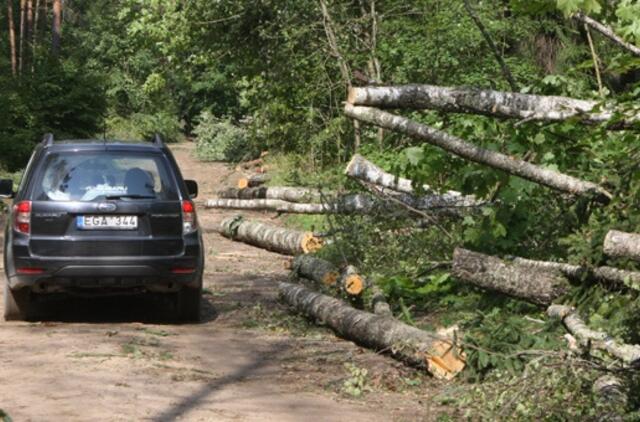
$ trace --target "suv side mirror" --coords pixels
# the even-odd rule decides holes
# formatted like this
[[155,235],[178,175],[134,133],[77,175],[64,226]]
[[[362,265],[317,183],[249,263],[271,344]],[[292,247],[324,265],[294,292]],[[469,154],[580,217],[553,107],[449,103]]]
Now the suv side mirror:
[[0,197],[9,197],[7,198],[13,197],[13,181],[9,179],[4,179],[0,180]]
[[198,185],[196,181],[192,180],[185,180],[185,184],[190,198],[196,198],[198,195]]

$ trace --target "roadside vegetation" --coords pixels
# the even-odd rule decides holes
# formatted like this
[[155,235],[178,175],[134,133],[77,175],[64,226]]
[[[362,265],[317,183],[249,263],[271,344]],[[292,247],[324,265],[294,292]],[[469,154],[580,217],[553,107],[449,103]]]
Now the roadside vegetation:
[[[303,186],[336,192],[365,191],[361,185],[343,175],[345,165],[356,151],[387,171],[441,191],[454,190],[488,199],[493,203],[458,220],[427,216],[428,224],[415,229],[416,214],[379,212],[358,216],[284,216],[289,226],[331,235],[332,241],[319,255],[337,264],[353,263],[383,289],[397,318],[427,330],[457,324],[462,332],[468,367],[436,400],[458,407],[470,418],[574,419],[619,414],[640,419],[640,395],[631,393],[624,407],[593,392],[596,380],[611,373],[623,380],[625,392],[639,391],[640,378],[636,369],[621,368],[606,354],[595,357],[568,349],[563,324],[548,319],[541,307],[466,285],[451,274],[452,251],[459,246],[487,254],[640,270],[629,258],[610,258],[601,249],[607,231],[640,232],[640,149],[637,123],[627,130],[609,130],[624,116],[615,114],[606,124],[584,125],[576,118],[544,123],[432,111],[406,111],[404,115],[483,147],[602,185],[613,195],[606,207],[588,198],[575,198],[494,169],[466,161],[408,136],[355,123],[342,113],[348,87],[361,85],[424,84],[481,88],[597,100],[604,106],[636,112],[640,88],[640,58],[585,25],[575,14],[583,13],[611,26],[628,44],[640,45],[640,6],[634,0],[548,0],[526,1],[365,0],[349,2],[319,0],[237,1],[122,0],[107,2],[72,0],[64,2],[61,46],[51,45],[52,8],[42,10],[22,48],[12,52],[6,30],[0,36],[0,176],[18,179],[32,149],[46,131],[60,138],[77,137],[146,138],[158,131],[168,142],[195,140],[197,157],[204,161],[248,161],[268,151],[264,161],[273,186]],[[573,286],[562,302],[576,307],[589,325],[631,345],[640,343],[640,300],[636,290],[586,280]],[[351,366],[343,389],[353,395],[367,394],[366,372]],[[11,6],[18,36],[20,2],[9,0]],[[14,55],[23,63],[22,69],[11,70]],[[6,6],[0,25],[9,28]]]

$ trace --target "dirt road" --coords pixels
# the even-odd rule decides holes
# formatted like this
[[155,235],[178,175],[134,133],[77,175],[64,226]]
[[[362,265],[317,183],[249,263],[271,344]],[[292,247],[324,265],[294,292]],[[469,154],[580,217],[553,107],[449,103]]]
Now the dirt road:
[[[328,331],[311,326],[302,318],[292,315],[277,300],[276,281],[285,277],[281,256],[227,240],[209,232],[206,236],[207,260],[205,284],[205,317],[200,325],[175,325],[162,322],[171,305],[158,299],[135,297],[92,299],[66,299],[48,305],[49,320],[36,323],[0,323],[0,408],[16,421],[70,421],[101,420],[276,421],[299,420],[346,421],[433,420],[442,409],[429,407],[434,390],[439,387],[436,381],[408,369],[386,357],[380,356],[336,338]],[[215,190],[233,183],[238,175],[222,164],[203,164],[193,160],[190,145],[178,145],[174,150],[185,176],[200,181],[201,199],[210,196]],[[210,227],[229,213],[199,210],[201,225]],[[365,386],[365,395],[357,398],[345,391],[344,382]],[[358,367],[368,370],[366,377],[357,374]],[[257,218],[271,219],[273,215],[255,214]]]

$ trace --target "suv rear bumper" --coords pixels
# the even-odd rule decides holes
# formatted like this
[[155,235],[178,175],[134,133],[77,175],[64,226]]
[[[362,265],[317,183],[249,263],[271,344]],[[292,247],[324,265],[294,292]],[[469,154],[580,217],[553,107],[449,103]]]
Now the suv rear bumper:
[[[97,258],[77,257],[58,257],[20,256],[20,247],[14,247],[11,261],[7,267],[7,277],[9,285],[13,290],[28,287],[46,291],[46,287],[70,287],[75,288],[116,287],[120,288],[177,285],[185,285],[195,287],[200,281],[204,266],[201,243],[197,241],[186,246],[184,254],[176,256],[148,257],[144,256],[128,257],[101,257]],[[24,274],[25,268],[30,274]]]

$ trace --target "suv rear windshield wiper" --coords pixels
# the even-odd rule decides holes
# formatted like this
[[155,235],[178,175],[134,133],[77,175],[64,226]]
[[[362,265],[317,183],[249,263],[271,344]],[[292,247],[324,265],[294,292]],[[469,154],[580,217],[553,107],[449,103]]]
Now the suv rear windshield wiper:
[[154,195],[150,195],[128,194],[124,194],[122,195],[110,195],[105,197],[106,200],[131,199],[154,199],[157,197]]

